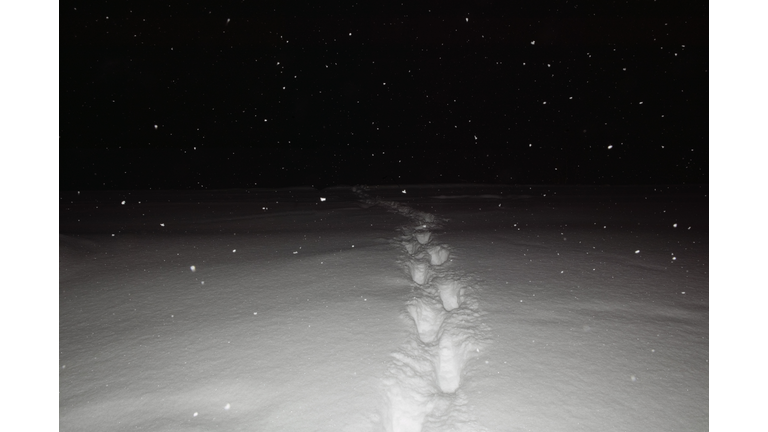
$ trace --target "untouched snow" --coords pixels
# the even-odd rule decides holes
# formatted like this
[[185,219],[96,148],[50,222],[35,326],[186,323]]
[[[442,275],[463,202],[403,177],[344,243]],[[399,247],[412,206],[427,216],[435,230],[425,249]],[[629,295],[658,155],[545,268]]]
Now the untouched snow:
[[708,240],[707,191],[696,187],[599,188],[593,187],[419,186],[188,192],[62,192],[60,203],[60,430],[245,431],[700,431],[709,428]]

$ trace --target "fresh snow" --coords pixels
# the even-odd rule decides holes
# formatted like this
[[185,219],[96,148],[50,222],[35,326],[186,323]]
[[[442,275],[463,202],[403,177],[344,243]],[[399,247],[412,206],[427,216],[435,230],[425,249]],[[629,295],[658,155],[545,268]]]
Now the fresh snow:
[[707,190],[699,187],[519,187],[483,185],[390,186],[386,187],[264,189],[180,192],[145,191],[60,193],[60,331],[59,406],[60,430],[245,431],[700,431],[709,428],[709,343]]

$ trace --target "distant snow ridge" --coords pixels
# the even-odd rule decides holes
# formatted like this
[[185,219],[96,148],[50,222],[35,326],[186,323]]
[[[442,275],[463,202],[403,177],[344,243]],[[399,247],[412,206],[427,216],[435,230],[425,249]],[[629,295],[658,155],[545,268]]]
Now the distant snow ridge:
[[405,273],[413,280],[412,297],[405,306],[404,317],[414,323],[414,332],[398,351],[392,354],[393,360],[383,381],[386,404],[384,408],[383,425],[386,432],[485,431],[468,411],[468,402],[461,383],[466,379],[466,366],[471,359],[478,356],[490,342],[486,336],[487,328],[480,320],[482,314],[473,295],[476,291],[471,285],[471,280],[450,269],[451,248],[446,244],[436,244],[433,231],[441,226],[440,220],[431,214],[415,210],[403,204],[369,197],[370,188],[359,186],[353,189],[367,206],[380,205],[409,218],[412,222],[399,228],[402,234],[393,241],[403,248],[402,262]]

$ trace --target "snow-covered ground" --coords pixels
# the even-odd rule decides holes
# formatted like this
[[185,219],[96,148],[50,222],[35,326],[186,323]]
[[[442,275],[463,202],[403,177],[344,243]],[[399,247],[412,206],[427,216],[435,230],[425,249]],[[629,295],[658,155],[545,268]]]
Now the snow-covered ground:
[[709,428],[709,370],[708,193],[705,187],[533,187],[438,185],[424,186],[174,192],[62,192],[60,201],[59,414],[61,431],[482,431],[701,431]]

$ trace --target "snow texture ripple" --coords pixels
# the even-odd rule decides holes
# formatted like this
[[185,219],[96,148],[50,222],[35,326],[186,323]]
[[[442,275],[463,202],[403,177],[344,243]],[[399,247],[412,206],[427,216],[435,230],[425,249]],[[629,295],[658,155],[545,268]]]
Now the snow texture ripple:
[[441,219],[432,214],[416,210],[404,204],[372,197],[368,194],[369,189],[360,185],[354,189],[365,205],[379,205],[408,218],[409,222],[400,227],[401,234],[393,240],[402,250],[401,261],[404,271],[412,280],[412,297],[406,304],[404,317],[413,323],[413,333],[392,356],[392,361],[382,381],[385,404],[383,408],[383,429],[388,432],[485,431],[469,411],[467,398],[462,389],[469,377],[467,366],[473,358],[479,356],[490,343],[488,327],[481,322],[482,313],[474,296],[478,293],[477,285],[471,278],[452,268],[450,245],[435,243],[435,230],[441,228]]

